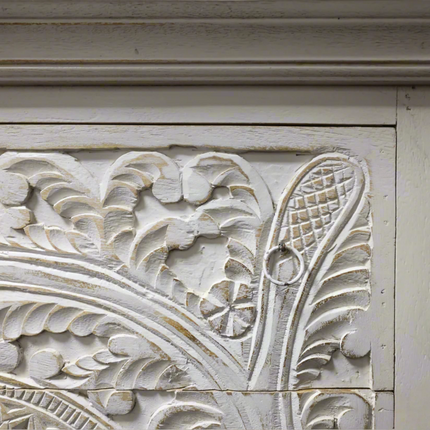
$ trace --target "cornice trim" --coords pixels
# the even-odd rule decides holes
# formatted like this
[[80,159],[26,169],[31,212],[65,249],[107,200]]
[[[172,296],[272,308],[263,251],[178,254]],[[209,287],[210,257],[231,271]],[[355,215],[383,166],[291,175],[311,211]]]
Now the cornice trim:
[[352,85],[361,84],[394,85],[430,84],[430,19],[188,19],[113,21],[88,20],[68,22],[52,21],[34,21],[17,22],[9,20],[0,22],[0,85],[151,85],[284,84],[305,85],[309,84]]
[[430,2],[418,0],[379,0],[375,1],[363,0],[217,0],[113,0],[0,0],[0,19],[21,20],[21,19],[38,20],[102,19],[106,20],[131,19],[213,19],[218,18],[223,19],[240,18],[238,19],[263,18],[374,18],[430,18]]
[[184,63],[136,64],[110,63],[99,64],[93,63],[72,64],[68,63],[46,64],[24,64],[0,66],[0,85],[242,85],[280,85],[284,84],[299,85],[387,85],[413,85],[430,84],[430,65],[423,65],[419,63],[402,65],[361,63],[335,64],[322,62],[308,65],[289,63],[270,65],[256,65],[247,63],[231,65],[212,65]]

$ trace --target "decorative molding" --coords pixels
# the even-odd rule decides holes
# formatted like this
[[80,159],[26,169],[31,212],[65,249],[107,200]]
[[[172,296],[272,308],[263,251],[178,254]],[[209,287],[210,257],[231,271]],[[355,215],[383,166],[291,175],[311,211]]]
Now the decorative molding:
[[326,0],[322,1],[278,0],[164,0],[155,2],[146,0],[126,0],[119,3],[111,0],[100,0],[96,2],[89,0],[80,0],[76,2],[65,0],[22,0],[18,3],[10,0],[1,0],[1,19],[8,20],[29,20],[40,19],[44,20],[103,19],[110,20],[173,19],[237,19],[300,18],[430,18],[430,7],[427,2],[420,1],[386,0],[376,2],[356,0]]
[[[352,11],[345,20],[331,17],[319,18],[286,18],[281,14],[275,18],[243,17],[237,11],[238,17],[209,18],[203,13],[204,18],[181,18],[161,15],[157,18],[122,19],[104,18],[67,18],[67,8],[54,8],[61,18],[46,19],[36,18],[16,19],[13,7],[7,7],[11,18],[0,20],[0,36],[3,42],[0,48],[0,85],[166,85],[241,84],[259,85],[266,84],[377,84],[382,85],[430,83],[430,27],[429,10],[416,19],[417,12],[403,12],[398,4],[394,18],[380,11],[370,20],[357,13],[358,18],[352,18]],[[200,2],[192,4],[218,7],[222,9],[229,2]],[[241,8],[260,2],[233,2]],[[88,5],[88,16],[98,16],[99,12]],[[31,16],[38,14],[30,6],[22,12]],[[181,5],[171,9],[181,16]],[[159,2],[155,7],[167,8],[165,2]],[[377,2],[359,2],[363,4]]]
[[[82,61],[75,63],[58,61],[54,63],[34,62],[30,60],[23,63],[11,61],[0,63],[0,85],[7,85],[167,85],[430,85],[430,62],[411,61],[405,60],[384,62],[371,60],[359,61],[327,62],[317,60],[304,63],[299,60],[287,61],[271,64],[255,64],[253,60],[239,64],[237,62],[227,63],[223,62],[191,63],[184,61],[176,61],[161,63],[153,62],[137,64],[116,62],[98,63],[94,60],[89,62]],[[378,37],[385,37],[382,33]],[[293,39],[290,43],[296,43]]]

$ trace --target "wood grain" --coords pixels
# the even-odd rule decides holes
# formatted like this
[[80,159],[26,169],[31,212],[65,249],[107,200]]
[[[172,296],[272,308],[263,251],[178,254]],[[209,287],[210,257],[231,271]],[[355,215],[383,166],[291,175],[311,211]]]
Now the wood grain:
[[377,153],[379,147],[391,146],[394,138],[394,128],[352,127],[317,127],[229,126],[207,126],[201,125],[167,126],[155,125],[151,126],[117,125],[47,125],[0,125],[0,149],[22,150],[28,148],[28,141],[32,141],[32,146],[38,150],[59,149],[113,149],[128,148],[143,149],[166,148],[177,146],[192,147],[215,148],[237,152],[262,150],[267,151],[290,151],[320,153],[338,149],[351,150],[360,155],[368,154],[369,148],[373,148]]
[[0,87],[0,123],[47,123],[166,124],[250,124],[369,125],[394,125],[396,121],[396,89],[392,87],[379,88],[375,87],[317,87],[253,86],[212,87],[208,86],[194,87],[108,87]]
[[430,226],[428,215],[429,208],[430,170],[429,122],[430,114],[430,92],[428,88],[403,88],[399,90],[398,125],[397,220],[397,264],[396,299],[396,427],[400,428],[412,425],[417,428],[425,428],[430,419],[430,412],[426,404],[425,398],[430,382],[430,347],[429,330],[430,320],[428,310],[430,299],[429,289],[430,269],[428,262]]
[[425,18],[430,16],[430,8],[426,2],[405,2],[401,0],[392,0],[375,2],[355,0],[338,1],[334,0],[316,1],[301,1],[265,0],[261,1],[245,0],[220,0],[216,1],[200,0],[188,0],[170,1],[166,0],[155,2],[144,0],[127,0],[120,3],[110,0],[96,1],[82,0],[77,3],[73,2],[50,0],[39,0],[36,5],[32,0],[23,0],[18,3],[12,1],[2,0],[2,19],[14,20],[35,19],[65,20],[76,19],[87,19],[124,20],[180,18],[196,19],[253,18],[403,18]]

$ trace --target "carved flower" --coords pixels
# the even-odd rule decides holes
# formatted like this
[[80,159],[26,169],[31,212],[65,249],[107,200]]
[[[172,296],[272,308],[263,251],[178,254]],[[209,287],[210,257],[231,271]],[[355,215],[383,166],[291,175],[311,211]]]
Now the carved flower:
[[252,296],[252,292],[248,285],[228,280],[224,280],[212,286],[207,298],[202,299],[200,303],[200,309],[202,314],[209,323],[212,329],[224,336],[234,338],[241,336],[251,325],[254,319],[255,313],[255,305],[251,302]]
[[21,229],[30,223],[31,217],[31,211],[27,208],[21,205],[27,199],[29,192],[29,186],[27,180],[20,175],[0,170],[0,241],[6,244],[16,239],[16,234],[15,230]]

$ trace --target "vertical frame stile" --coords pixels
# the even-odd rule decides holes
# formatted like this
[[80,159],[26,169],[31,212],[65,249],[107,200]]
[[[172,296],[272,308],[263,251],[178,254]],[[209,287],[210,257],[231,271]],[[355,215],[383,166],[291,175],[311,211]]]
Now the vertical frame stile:
[[397,139],[398,150],[397,161],[397,227],[396,332],[396,354],[395,419],[397,428],[412,426],[416,428],[426,428],[430,419],[430,412],[424,399],[430,385],[429,332],[430,321],[428,312],[430,267],[427,263],[430,244],[430,224],[428,219],[430,190],[430,147],[429,143],[430,91],[428,87],[399,87]]

